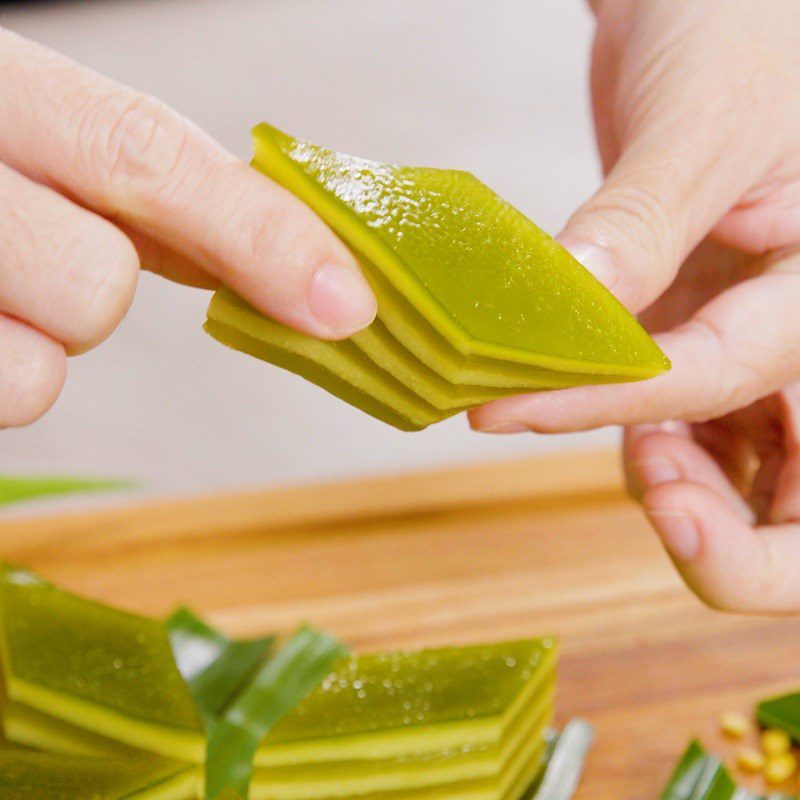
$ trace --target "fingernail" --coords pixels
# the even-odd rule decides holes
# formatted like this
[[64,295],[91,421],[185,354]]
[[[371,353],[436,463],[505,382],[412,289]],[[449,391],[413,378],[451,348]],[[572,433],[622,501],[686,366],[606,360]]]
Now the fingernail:
[[329,262],[318,269],[311,281],[309,300],[309,307],[312,313],[333,335],[346,336],[356,332],[371,324],[377,314],[377,302],[367,282],[358,270],[351,267]]
[[519,422],[511,421],[506,420],[494,423],[487,426],[480,426],[475,429],[481,432],[495,434],[511,434],[516,433],[529,432],[530,430],[527,426]]
[[571,242],[567,240],[560,242],[571,254],[578,261],[600,282],[611,291],[617,283],[619,274],[610,251],[606,246],[585,242]]
[[670,458],[662,456],[652,456],[654,457],[632,461],[631,465],[639,477],[642,483],[647,487],[651,487],[666,483],[674,482],[680,479],[681,475],[676,465]]
[[700,552],[700,534],[694,519],[687,515],[679,512],[646,509],[647,515],[659,534],[666,549],[672,558],[681,562],[687,562],[696,558]]

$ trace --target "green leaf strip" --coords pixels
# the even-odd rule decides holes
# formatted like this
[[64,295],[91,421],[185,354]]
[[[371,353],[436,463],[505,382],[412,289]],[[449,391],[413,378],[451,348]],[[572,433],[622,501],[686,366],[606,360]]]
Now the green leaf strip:
[[229,706],[222,718],[212,724],[209,734],[206,768],[206,800],[216,800],[221,796],[237,795],[242,798],[247,798],[254,767],[253,760],[261,740],[274,724],[295,708],[330,672],[335,662],[347,653],[337,640],[327,634],[305,627],[300,629],[278,653],[261,667],[247,686]]
[[578,788],[585,765],[586,757],[594,739],[595,733],[593,726],[585,720],[573,719],[566,724],[552,747],[543,776],[530,800],[571,800]]
[[706,752],[698,741],[694,740],[689,745],[661,796],[661,800],[796,800],[788,796],[778,793],[772,793],[766,796],[756,794],[742,787],[738,787],[728,771],[717,757]]
[[762,701],[757,707],[757,719],[763,726],[778,728],[784,731],[795,741],[800,742],[800,692],[778,696]]
[[18,476],[0,476],[0,506],[19,502],[30,499],[81,493],[115,491],[131,488],[136,484],[132,481],[121,479],[93,479],[55,476],[47,477],[19,477]]
[[271,651],[275,637],[263,637],[250,640],[231,640],[205,623],[188,609],[183,608],[177,610],[166,622],[169,637],[177,665],[204,717],[208,721],[221,715],[233,698],[242,688]]

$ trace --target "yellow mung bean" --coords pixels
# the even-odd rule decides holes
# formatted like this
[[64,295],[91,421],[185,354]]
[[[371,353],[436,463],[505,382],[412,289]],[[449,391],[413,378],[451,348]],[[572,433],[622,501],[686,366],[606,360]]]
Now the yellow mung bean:
[[720,717],[720,727],[723,733],[728,736],[734,738],[742,738],[749,729],[749,722],[745,716],[737,712],[725,712]]
[[736,764],[741,770],[752,773],[757,773],[764,769],[766,760],[763,754],[757,749],[748,747],[738,751],[736,755]]
[[760,741],[764,753],[771,757],[781,755],[790,751],[791,745],[790,737],[783,731],[778,729],[768,729],[761,734]]
[[768,760],[764,769],[764,775],[767,782],[774,785],[781,784],[788,780],[795,772],[797,768],[797,761],[795,757],[792,753],[783,753]]

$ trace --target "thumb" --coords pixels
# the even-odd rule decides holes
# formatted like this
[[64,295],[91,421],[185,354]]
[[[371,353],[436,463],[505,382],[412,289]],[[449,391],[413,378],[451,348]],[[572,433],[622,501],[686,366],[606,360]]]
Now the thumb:
[[709,54],[705,35],[676,37],[657,70],[629,65],[611,87],[600,87],[595,115],[601,123],[610,116],[614,152],[619,154],[600,189],[570,219],[558,240],[634,313],[646,308],[669,286],[686,257],[749,190],[759,183],[780,154],[783,141],[777,127],[764,124],[774,114],[775,98],[768,83],[755,92],[741,93],[741,83],[756,82],[752,75],[741,75],[746,58],[737,49]]

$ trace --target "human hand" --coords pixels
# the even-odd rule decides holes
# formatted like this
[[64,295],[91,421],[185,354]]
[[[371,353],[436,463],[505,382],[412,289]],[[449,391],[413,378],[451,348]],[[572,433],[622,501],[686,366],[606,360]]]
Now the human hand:
[[684,578],[706,602],[722,608],[779,612],[800,610],[800,289],[800,223],[800,4],[797,0],[683,0],[599,0],[593,4],[598,20],[592,72],[593,101],[598,143],[606,177],[603,187],[571,219],[559,239],[635,313],[650,308],[642,318],[674,365],[670,373],[642,383],[584,387],[498,400],[469,414],[474,428],[496,432],[582,430],[612,424],[637,425],[681,420],[663,429],[636,426],[627,431],[625,453],[630,480]]
[[222,280],[263,312],[299,330],[323,338],[344,338],[372,322],[377,303],[352,255],[320,219],[290,193],[227,153],[219,144],[157,100],[112,82],[49,50],[0,28],[0,294],[0,427],[30,423],[50,407],[60,392],[66,373],[66,355],[83,352],[106,338],[125,314],[132,300],[139,266],[183,283],[211,288]]

